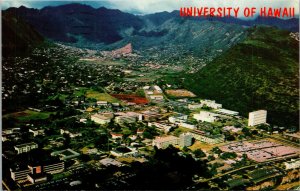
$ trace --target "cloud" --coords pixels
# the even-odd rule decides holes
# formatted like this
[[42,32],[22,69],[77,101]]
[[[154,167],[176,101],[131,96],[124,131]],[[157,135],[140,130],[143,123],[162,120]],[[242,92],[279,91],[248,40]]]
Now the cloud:
[[141,13],[145,14],[165,11],[169,11],[178,10],[182,7],[189,7],[193,6],[202,7],[239,7],[242,9],[246,7],[255,7],[258,9],[262,7],[271,7],[275,8],[286,7],[295,7],[295,13],[299,14],[299,0],[99,0],[95,1],[73,0],[62,1],[34,0],[2,0],[2,9],[5,9],[9,7],[18,7],[22,5],[33,8],[41,8],[45,6],[54,6],[76,2],[90,5],[96,8],[103,6],[108,8],[119,9],[126,12],[137,13]]

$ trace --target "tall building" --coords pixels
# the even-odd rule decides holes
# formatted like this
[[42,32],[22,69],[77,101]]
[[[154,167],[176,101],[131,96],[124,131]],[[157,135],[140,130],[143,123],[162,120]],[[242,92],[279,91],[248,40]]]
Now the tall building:
[[187,147],[192,145],[192,140],[193,136],[191,134],[187,133],[184,133],[180,135],[179,138],[179,146],[181,147],[185,147],[185,146]]
[[248,126],[255,126],[257,125],[266,123],[267,117],[267,111],[265,110],[257,110],[259,111],[254,111],[249,113]]

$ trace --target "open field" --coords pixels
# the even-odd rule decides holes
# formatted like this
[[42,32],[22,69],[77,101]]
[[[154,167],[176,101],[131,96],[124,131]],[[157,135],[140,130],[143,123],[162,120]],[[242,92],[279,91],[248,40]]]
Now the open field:
[[120,102],[117,98],[113,97],[110,95],[106,93],[100,93],[97,91],[91,90],[87,90],[86,93],[86,97],[89,98],[94,98],[98,100],[99,101],[105,101],[113,103],[114,102]]
[[132,95],[122,94],[111,94],[111,96],[115,97],[115,98],[129,102],[132,102],[138,104],[147,104],[148,102],[148,100],[146,98],[131,94]]
[[46,119],[51,115],[49,114],[53,114],[53,112],[39,112],[28,110],[24,110],[24,111],[12,113],[4,115],[3,118],[9,118],[11,117],[18,121],[22,122],[26,122],[31,120],[42,119]]
[[178,89],[176,90],[166,90],[166,94],[174,97],[195,97],[197,96],[193,93],[187,90],[183,89]]
[[205,151],[209,151],[210,150],[217,145],[206,144],[208,143],[203,143],[199,141],[195,141],[195,142],[192,146],[188,147],[193,151],[197,149],[201,149]]

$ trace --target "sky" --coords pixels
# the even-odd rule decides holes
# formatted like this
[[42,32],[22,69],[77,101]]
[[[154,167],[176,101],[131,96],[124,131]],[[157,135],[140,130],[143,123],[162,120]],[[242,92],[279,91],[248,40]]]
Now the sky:
[[136,14],[146,14],[165,11],[169,11],[178,10],[182,7],[188,7],[192,6],[203,7],[239,7],[242,9],[246,7],[255,7],[258,9],[262,7],[271,7],[275,8],[286,7],[295,7],[295,11],[296,15],[299,15],[299,0],[97,0],[93,1],[75,0],[58,1],[56,0],[52,1],[42,0],[0,0],[2,10],[11,7],[18,7],[22,5],[31,8],[36,8],[40,9],[46,6],[54,6],[71,3],[81,3],[89,5],[95,8],[98,8],[103,6],[108,8],[117,9],[122,11],[131,13]]

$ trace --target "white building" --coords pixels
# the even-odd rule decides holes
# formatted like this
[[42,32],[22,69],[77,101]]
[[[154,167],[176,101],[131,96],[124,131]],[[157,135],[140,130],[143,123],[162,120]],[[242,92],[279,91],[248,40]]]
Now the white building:
[[239,112],[234,111],[226,109],[219,109],[215,111],[221,114],[233,116],[235,116],[239,115]]
[[95,114],[91,116],[91,120],[95,122],[95,123],[102,124],[106,124],[110,122],[111,120],[111,118],[110,117],[99,114]]
[[33,142],[29,143],[27,143],[14,146],[14,147],[18,154],[25,153],[25,152],[29,152],[29,151],[34,149],[37,148],[38,148],[38,144],[37,144]]
[[201,100],[200,103],[201,103],[201,107],[205,106],[206,104],[206,106],[214,109],[218,109],[222,108],[222,104],[219,104],[214,101],[216,100]]
[[179,141],[179,138],[174,136],[168,136],[164,137],[157,137],[153,140],[152,145],[152,146],[156,146],[159,149],[164,149],[168,147],[170,145],[178,145]]
[[179,146],[181,147],[185,147],[185,146],[187,147],[192,145],[192,140],[193,136],[191,134],[187,133],[184,133],[180,135],[179,138]]
[[202,107],[202,104],[188,104],[188,109],[193,110],[198,109]]
[[108,102],[106,101],[97,101],[97,105],[100,106],[107,106],[108,104]]
[[152,87],[158,92],[156,93],[162,93],[162,89],[158,86],[156,85]]
[[299,158],[297,159],[291,159],[291,161],[286,162],[282,163],[285,165],[285,169],[288,169],[286,170],[291,169],[299,168],[300,166],[300,159]]
[[266,123],[267,117],[267,111],[265,110],[257,110],[259,111],[254,111],[249,113],[248,126],[255,126],[257,125]]
[[168,119],[170,123],[184,122],[188,119],[188,115],[180,114],[182,113],[177,113],[176,115],[172,116],[171,115]]
[[198,121],[207,122],[212,122],[216,121],[219,115],[215,113],[204,111],[202,111],[198,114],[194,114],[193,117],[195,119]]
[[122,115],[124,116],[119,116],[115,117],[115,122],[119,124],[130,123],[135,123],[137,120],[138,119],[134,116],[126,115]]
[[194,125],[182,122],[181,123],[177,123],[179,127],[185,127],[183,128],[193,129],[191,130],[196,129],[196,126]]
[[164,99],[163,95],[150,95],[150,99],[153,100],[163,100]]

